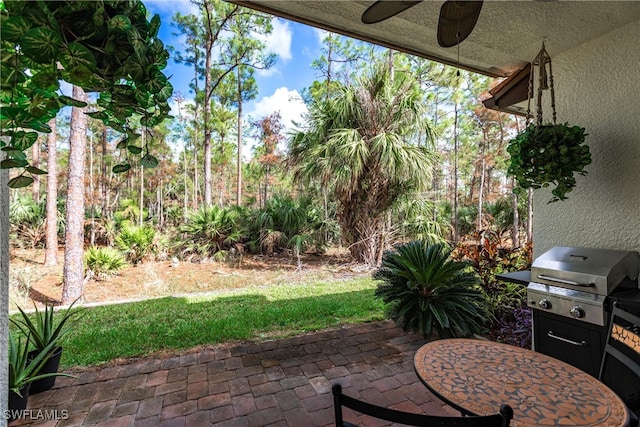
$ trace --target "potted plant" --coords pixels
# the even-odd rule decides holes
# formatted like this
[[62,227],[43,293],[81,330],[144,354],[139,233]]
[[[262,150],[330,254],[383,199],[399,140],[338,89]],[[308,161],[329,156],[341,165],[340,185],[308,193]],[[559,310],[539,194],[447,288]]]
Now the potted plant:
[[[80,313],[80,309],[72,309],[77,299],[65,310],[54,316],[54,306],[46,301],[44,310],[39,310],[34,303],[35,311],[32,317],[18,306],[21,316],[20,320],[11,319],[12,323],[23,332],[34,346],[34,350],[30,352],[29,358],[35,360],[38,355],[46,352],[48,356],[42,366],[38,374],[50,374],[58,371],[62,353],[61,340],[70,330],[72,322],[79,319],[72,319]],[[52,375],[35,382],[31,385],[30,393],[35,394],[52,388],[55,384],[56,375]]]
[[[585,167],[592,162],[588,146],[584,145],[586,133],[583,127],[556,123],[555,93],[551,59],[543,42],[541,50],[531,64],[527,113],[527,128],[508,143],[507,150],[511,157],[507,173],[514,176],[520,188],[527,189],[545,188],[551,185],[555,185],[551,192],[553,196],[549,203],[567,199],[566,194],[572,191],[576,183],[575,174],[586,175]],[[543,124],[543,93],[549,90],[552,113],[552,123]],[[535,124],[531,123],[531,103],[534,93],[536,70],[538,78],[537,90],[537,111]]]
[[584,144],[586,134],[585,129],[578,126],[570,126],[566,124],[531,124],[522,132],[517,135],[509,144],[507,150],[511,157],[511,162],[508,168],[508,173],[514,176],[519,186],[524,189],[532,188],[537,189],[555,185],[551,192],[554,197],[549,202],[554,202],[567,199],[567,193],[571,192],[576,184],[575,174],[586,175],[585,167],[592,162],[588,145]]
[[26,408],[30,387],[34,382],[58,376],[68,376],[72,377],[72,375],[61,373],[52,373],[38,374],[46,363],[49,358],[52,349],[56,343],[52,342],[31,360],[29,356],[29,349],[30,337],[28,334],[23,346],[21,339],[16,342],[12,334],[9,334],[8,341],[9,372],[8,379],[8,387],[9,413],[10,421],[16,416],[17,412]]
[[403,330],[419,333],[428,339],[434,330],[439,337],[453,337],[470,336],[481,331],[483,325],[489,316],[478,277],[468,270],[466,263],[450,258],[451,251],[442,244],[431,245],[424,241],[416,240],[396,247],[392,250],[384,252],[380,268],[374,272],[373,278],[382,281],[374,293],[385,302],[388,316],[402,326]]

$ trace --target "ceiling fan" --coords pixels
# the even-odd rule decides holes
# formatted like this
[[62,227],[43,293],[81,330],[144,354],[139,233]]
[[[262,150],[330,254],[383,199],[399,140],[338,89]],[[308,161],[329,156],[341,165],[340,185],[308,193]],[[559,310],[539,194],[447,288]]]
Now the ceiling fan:
[[[457,45],[468,37],[471,33],[476,24],[482,7],[483,1],[464,1],[446,0],[441,7],[438,22],[437,38],[440,46],[445,47],[451,47]],[[361,18],[362,22],[366,24],[371,24],[380,22],[396,15],[414,6],[423,0],[412,1],[382,0],[378,0],[366,9]]]

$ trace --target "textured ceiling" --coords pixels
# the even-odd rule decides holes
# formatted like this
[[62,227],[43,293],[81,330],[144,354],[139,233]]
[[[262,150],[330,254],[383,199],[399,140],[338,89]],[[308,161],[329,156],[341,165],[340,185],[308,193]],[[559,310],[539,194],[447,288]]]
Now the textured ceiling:
[[[464,68],[495,76],[506,76],[534,58],[545,39],[547,50],[552,57],[633,21],[640,20],[640,1],[495,1],[484,2],[476,27],[469,37],[459,45],[460,65]],[[301,22],[450,64],[456,64],[458,60],[458,47],[442,48],[437,44],[436,32],[439,11],[443,2],[427,0],[383,22],[369,25],[361,24],[360,16],[373,1],[332,0],[328,1],[304,0],[257,0],[253,1],[232,1],[242,5]]]

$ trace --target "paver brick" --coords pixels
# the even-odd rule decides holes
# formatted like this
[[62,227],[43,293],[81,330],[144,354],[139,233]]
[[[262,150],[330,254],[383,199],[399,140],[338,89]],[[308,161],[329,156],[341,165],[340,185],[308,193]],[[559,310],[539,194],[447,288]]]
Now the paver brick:
[[256,411],[255,402],[253,396],[250,394],[246,394],[244,395],[236,396],[232,397],[233,413],[234,411],[235,416],[243,416]]
[[217,407],[231,404],[231,396],[227,393],[219,393],[221,394],[212,395],[201,398],[197,400],[198,408],[200,410],[207,410]]
[[262,411],[266,409],[273,408],[278,406],[278,402],[276,398],[272,393],[267,395],[254,398],[256,407],[258,411]]
[[160,385],[155,388],[154,396],[159,396],[182,390],[186,390],[186,380],[178,381]]
[[90,424],[99,422],[108,419],[111,415],[116,405],[115,399],[110,401],[96,403],[92,405],[85,419],[85,422]]
[[165,395],[164,398],[163,404],[166,408],[166,406],[173,405],[178,403],[185,402],[187,399],[187,394],[186,390],[181,390]]
[[159,416],[162,413],[163,397],[156,397],[152,398],[148,398],[141,401],[137,410],[136,419],[143,419],[155,416]]
[[278,408],[272,408],[264,410],[258,412],[247,415],[249,426],[254,427],[262,427],[270,425],[279,421],[283,421],[283,416],[282,411]]
[[181,368],[170,369],[167,376],[167,383],[171,383],[177,381],[186,380],[188,376],[188,369],[184,367],[179,367]]
[[201,397],[207,396],[209,393],[209,385],[207,381],[201,381],[197,382],[188,384],[186,392],[187,392],[186,398],[191,400],[192,399],[198,399]]
[[102,421],[96,424],[95,427],[130,427],[134,425],[135,421],[135,417],[132,415],[122,416],[113,418],[113,417],[107,420]]
[[215,425],[226,421],[231,419],[235,416],[232,405],[220,406],[222,407],[215,408],[210,411],[210,418],[211,422]]
[[149,374],[146,381],[146,385],[147,387],[151,387],[161,385],[167,383],[168,370],[162,370],[154,372],[153,372]]
[[175,418],[188,415],[196,411],[197,409],[197,401],[185,401],[180,403],[174,404],[168,406],[164,406],[162,410],[161,417],[162,421],[169,419]]
[[137,401],[132,401],[134,402],[130,402],[120,405],[116,405],[112,413],[112,417],[118,417],[126,415],[135,415],[141,402]]

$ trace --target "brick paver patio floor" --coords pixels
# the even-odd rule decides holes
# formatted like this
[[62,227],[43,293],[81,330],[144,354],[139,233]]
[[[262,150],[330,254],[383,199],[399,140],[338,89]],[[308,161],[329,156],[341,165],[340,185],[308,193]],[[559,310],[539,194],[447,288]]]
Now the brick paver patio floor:
[[[70,426],[204,426],[257,426],[308,427],[333,425],[333,405],[331,386],[334,382],[341,382],[345,393],[383,406],[409,411],[446,415],[459,415],[431,394],[418,379],[413,369],[413,354],[425,342],[420,336],[404,333],[391,322],[382,321],[265,342],[221,345],[184,353],[172,357],[139,359],[126,364],[90,369],[79,373],[77,379],[58,377],[55,388],[29,397],[29,419],[16,420],[9,425]],[[383,425],[372,420],[360,419],[363,426]],[[64,419],[36,420],[52,414]]]

